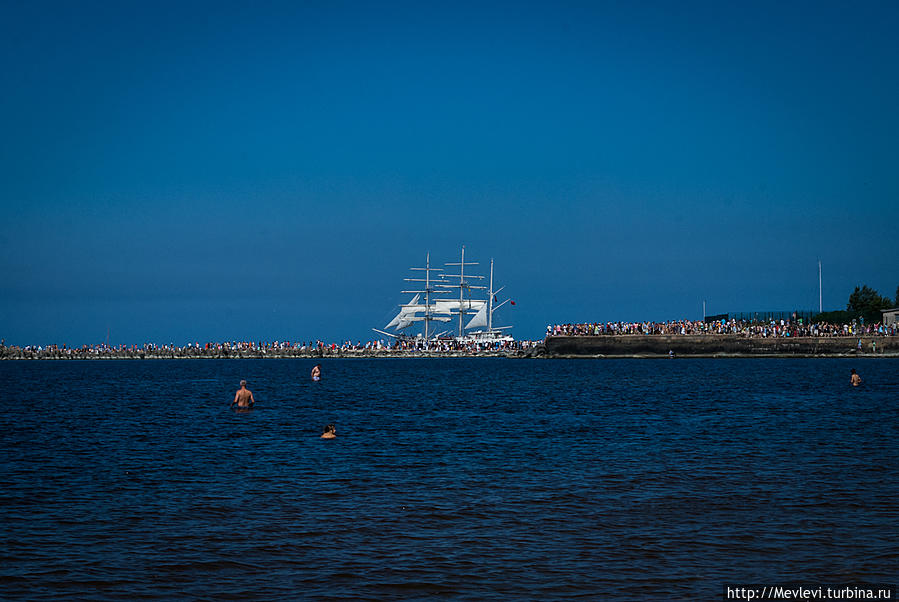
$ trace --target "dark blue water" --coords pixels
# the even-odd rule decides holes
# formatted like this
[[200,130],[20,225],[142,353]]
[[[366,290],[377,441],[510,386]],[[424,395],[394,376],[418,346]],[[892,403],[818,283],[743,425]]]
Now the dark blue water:
[[[457,599],[718,599],[724,582],[897,582],[899,559],[899,360],[656,360],[652,361],[424,360],[325,360],[323,382],[310,383],[308,360],[2,362],[0,368],[4,391],[0,416],[0,597],[37,599],[230,598],[400,599],[438,597]],[[240,415],[227,408],[242,377],[260,402],[254,411]],[[338,439],[319,440],[323,424],[336,423]],[[851,366],[866,380],[861,389],[848,386]]]

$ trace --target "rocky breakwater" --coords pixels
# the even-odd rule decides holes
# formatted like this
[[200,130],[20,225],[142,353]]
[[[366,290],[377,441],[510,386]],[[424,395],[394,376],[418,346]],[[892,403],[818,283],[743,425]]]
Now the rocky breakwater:
[[289,359],[364,358],[434,358],[479,357],[524,358],[534,357],[542,353],[542,347],[513,350],[508,349],[470,350],[370,349],[332,349],[328,348],[308,350],[284,349],[273,350],[183,349],[124,350],[104,349],[28,349],[0,345],[0,360],[101,360],[106,359],[129,360],[178,359]]
[[[595,336],[549,336],[545,342],[545,353],[549,357],[668,357],[671,351],[677,356],[710,357],[809,357],[830,356],[834,357],[877,356],[888,356],[899,357],[899,336],[789,337],[756,338],[737,335],[599,335]],[[860,339],[861,350],[857,347]]]

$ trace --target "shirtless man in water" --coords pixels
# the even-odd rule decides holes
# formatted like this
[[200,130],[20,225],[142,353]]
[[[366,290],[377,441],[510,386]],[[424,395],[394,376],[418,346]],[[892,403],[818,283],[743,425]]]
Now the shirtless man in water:
[[240,389],[236,392],[234,400],[231,403],[229,407],[233,407],[236,403],[238,409],[248,409],[255,404],[255,400],[251,391],[246,388],[246,380],[240,380]]
[[336,427],[332,424],[328,424],[324,429],[324,431],[320,438],[330,439],[331,438],[336,438]]
[[862,381],[861,377],[857,374],[855,368],[851,369],[851,374],[850,381],[852,386],[858,386],[860,385]]
[[313,368],[311,372],[311,377],[313,381],[319,381],[321,378],[321,371],[320,364],[316,364]]

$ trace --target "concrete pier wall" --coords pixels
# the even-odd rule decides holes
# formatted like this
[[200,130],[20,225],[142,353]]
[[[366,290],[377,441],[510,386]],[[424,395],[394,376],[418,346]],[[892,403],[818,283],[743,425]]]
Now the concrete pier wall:
[[[899,356],[899,337],[873,336],[851,337],[809,337],[749,338],[736,335],[601,335],[597,336],[549,336],[545,343],[546,354],[550,357],[617,357],[668,356],[670,350],[679,356],[743,356],[747,357],[770,356],[843,356],[874,355]],[[862,354],[857,351],[859,337],[862,343]]]

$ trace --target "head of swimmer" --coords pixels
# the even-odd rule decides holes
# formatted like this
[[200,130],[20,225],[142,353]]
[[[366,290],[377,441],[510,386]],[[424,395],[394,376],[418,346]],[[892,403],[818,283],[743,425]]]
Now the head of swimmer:
[[240,383],[240,387],[242,388],[246,388],[247,382],[246,380],[241,380]]
[[336,428],[334,424],[330,424],[326,426],[325,426],[322,434],[326,434],[331,433],[336,434]]

